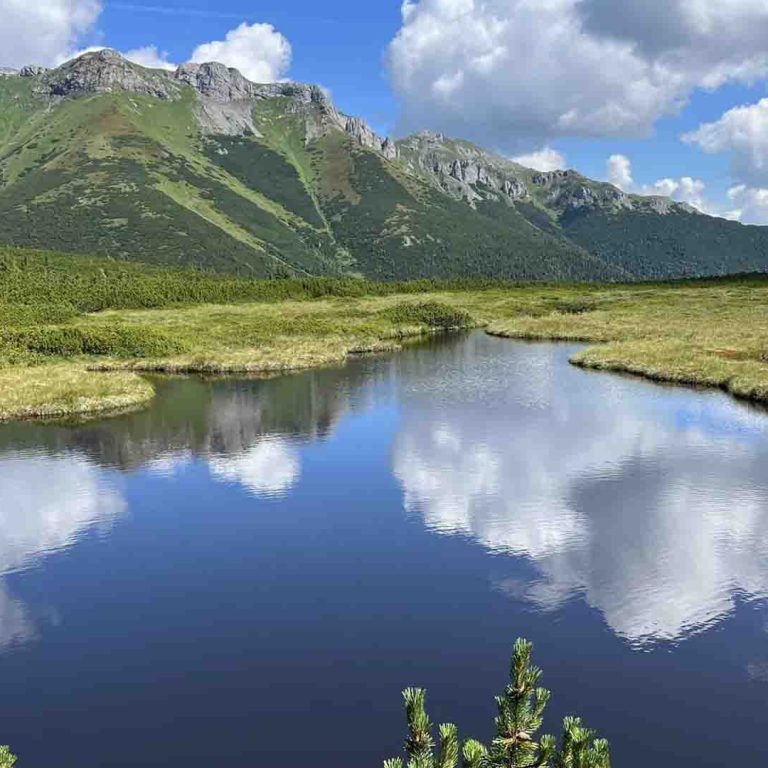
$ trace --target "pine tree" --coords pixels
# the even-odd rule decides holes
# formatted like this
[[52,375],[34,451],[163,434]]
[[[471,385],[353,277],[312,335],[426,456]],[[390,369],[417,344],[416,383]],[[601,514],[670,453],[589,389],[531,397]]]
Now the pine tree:
[[531,768],[548,765],[553,755],[553,741],[548,737],[543,737],[538,744],[533,738],[542,725],[543,712],[550,697],[550,691],[537,686],[542,671],[531,664],[532,643],[519,638],[514,645],[510,674],[510,681],[501,695],[495,697],[498,713],[495,719],[496,735],[490,748],[489,765],[500,768]]
[[[579,718],[567,717],[564,721],[560,749],[554,736],[542,735],[537,742],[537,734],[542,724],[544,711],[551,692],[538,686],[542,671],[531,663],[532,643],[519,638],[514,645],[509,683],[496,699],[498,713],[495,719],[496,734],[489,749],[476,740],[466,740],[461,750],[462,768],[611,768],[608,742],[595,736],[594,732],[584,727]],[[459,742],[456,726],[449,724],[441,725],[439,751],[435,756],[431,722],[425,710],[425,690],[410,688],[403,692],[408,728],[408,736],[405,746],[407,761],[405,768],[458,768]],[[384,768],[403,768],[403,760],[395,759],[384,762]]]
[[[405,750],[408,761],[405,768],[458,768],[459,746],[456,726],[452,724],[443,724],[439,726],[439,750],[436,756],[434,752],[434,741],[432,735],[432,724],[425,710],[425,690],[416,688],[408,688],[403,693],[407,720],[408,734],[405,744]],[[399,758],[385,761],[384,768],[403,768],[403,761]]]
[[13,768],[15,764],[17,759],[14,755],[10,753],[9,747],[5,746],[0,746],[0,768]]

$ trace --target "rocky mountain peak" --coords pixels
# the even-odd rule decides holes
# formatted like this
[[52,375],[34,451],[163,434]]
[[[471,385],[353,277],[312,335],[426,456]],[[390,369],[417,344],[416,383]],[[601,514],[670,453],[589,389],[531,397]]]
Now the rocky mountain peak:
[[224,102],[248,99],[254,97],[257,86],[249,81],[236,69],[227,67],[223,64],[215,62],[198,64],[194,63],[182,64],[173,74],[173,78],[192,87],[204,96]]
[[375,151],[392,160],[398,157],[397,145],[391,140],[377,135],[362,119],[341,114],[324,91],[317,86],[290,82],[259,84],[251,82],[238,70],[217,62],[183,64],[173,72],[146,68],[131,62],[114,49],[103,49],[86,53],[51,70],[34,66],[24,67],[19,73],[9,70],[0,73],[35,78],[36,90],[41,95],[62,98],[101,93],[130,92],[167,100],[179,97],[184,87],[191,87],[197,92],[199,100],[197,115],[201,130],[213,134],[240,135],[257,134],[253,119],[252,110],[254,101],[282,97],[290,100],[298,110],[307,110],[307,138],[311,140],[334,128],[344,131],[362,146]]
[[445,136],[441,133],[428,130],[425,129],[416,134],[413,138],[417,141],[430,143],[441,144],[445,141]]
[[47,90],[50,95],[64,97],[88,94],[127,91],[168,100],[178,94],[178,87],[168,77],[166,73],[147,69],[131,63],[115,50],[103,49],[98,51],[88,52],[52,70],[44,71],[38,75],[41,80],[41,89]]

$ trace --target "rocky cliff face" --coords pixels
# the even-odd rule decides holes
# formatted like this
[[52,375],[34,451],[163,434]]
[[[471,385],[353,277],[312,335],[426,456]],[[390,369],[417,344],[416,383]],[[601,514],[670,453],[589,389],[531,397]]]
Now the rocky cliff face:
[[503,199],[509,202],[527,199],[529,194],[525,169],[513,162],[487,152],[469,143],[451,140],[438,133],[424,131],[398,143],[401,156],[412,172],[431,177],[442,189],[458,199],[463,199],[472,204],[484,199]]
[[345,132],[357,140],[361,146],[380,152],[386,157],[391,160],[397,159],[398,153],[397,146],[391,139],[378,136],[362,119],[355,117],[350,117],[339,115],[339,124]]
[[293,102],[296,109],[306,111],[308,142],[334,129],[342,130],[364,147],[380,153],[392,161],[399,155],[396,145],[392,140],[378,136],[359,118],[346,116],[339,112],[325,93],[317,86],[289,82],[266,84],[257,84],[250,81],[237,70],[219,63],[183,64],[175,72],[147,69],[128,61],[116,51],[104,49],[84,54],[52,70],[29,65],[18,72],[11,70],[0,70],[1,75],[34,78],[37,82],[36,90],[40,95],[56,98],[67,98],[100,93],[131,92],[166,100],[177,99],[186,86],[196,90],[199,102],[196,114],[201,130],[207,134],[242,135],[259,135],[252,117],[252,108],[255,101],[263,99],[284,98]]
[[502,201],[508,204],[527,203],[538,205],[559,216],[580,211],[599,210],[615,213],[623,211],[650,211],[663,215],[683,211],[691,213],[694,209],[666,198],[629,195],[611,184],[594,181],[573,170],[558,170],[550,172],[539,172],[466,142],[449,139],[438,133],[426,131],[398,142],[400,156],[412,172],[428,178],[443,191],[474,206],[483,201]]

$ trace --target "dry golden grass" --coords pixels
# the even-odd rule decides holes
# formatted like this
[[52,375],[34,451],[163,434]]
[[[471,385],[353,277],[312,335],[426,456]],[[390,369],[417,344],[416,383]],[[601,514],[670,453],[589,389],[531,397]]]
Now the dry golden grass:
[[53,363],[48,365],[17,367],[0,369],[0,420],[6,420],[39,417],[51,418],[107,411],[117,411],[139,406],[151,400],[154,395],[154,389],[148,382],[136,374],[125,372],[98,374],[87,370],[84,364],[64,363]]

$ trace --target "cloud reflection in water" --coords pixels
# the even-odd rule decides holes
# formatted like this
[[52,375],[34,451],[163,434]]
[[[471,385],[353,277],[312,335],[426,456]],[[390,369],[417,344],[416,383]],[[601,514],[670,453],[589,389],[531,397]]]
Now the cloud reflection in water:
[[[74,453],[47,455],[9,454],[0,459],[0,576],[33,567],[41,558],[71,546],[96,526],[110,526],[127,508],[120,491],[103,476],[103,471],[88,460]],[[35,635],[35,625],[28,609],[10,595],[4,583],[0,580],[0,648],[28,640]]]
[[768,460],[767,417],[719,395],[697,393],[571,369],[563,348],[477,339],[435,377],[438,393],[417,375],[403,387],[401,428],[394,449],[394,471],[403,488],[406,510],[420,514],[428,527],[440,533],[469,535],[493,551],[528,558],[539,576],[521,586],[517,577],[495,584],[545,610],[555,610],[578,595],[601,612],[613,632],[636,644],[679,639],[728,615],[738,596],[753,598],[768,596]]
[[286,440],[280,439],[263,439],[244,451],[233,456],[219,456],[210,458],[208,463],[213,478],[232,483],[238,483],[256,496],[278,496],[284,494],[297,482],[301,470],[300,459],[297,449]]

